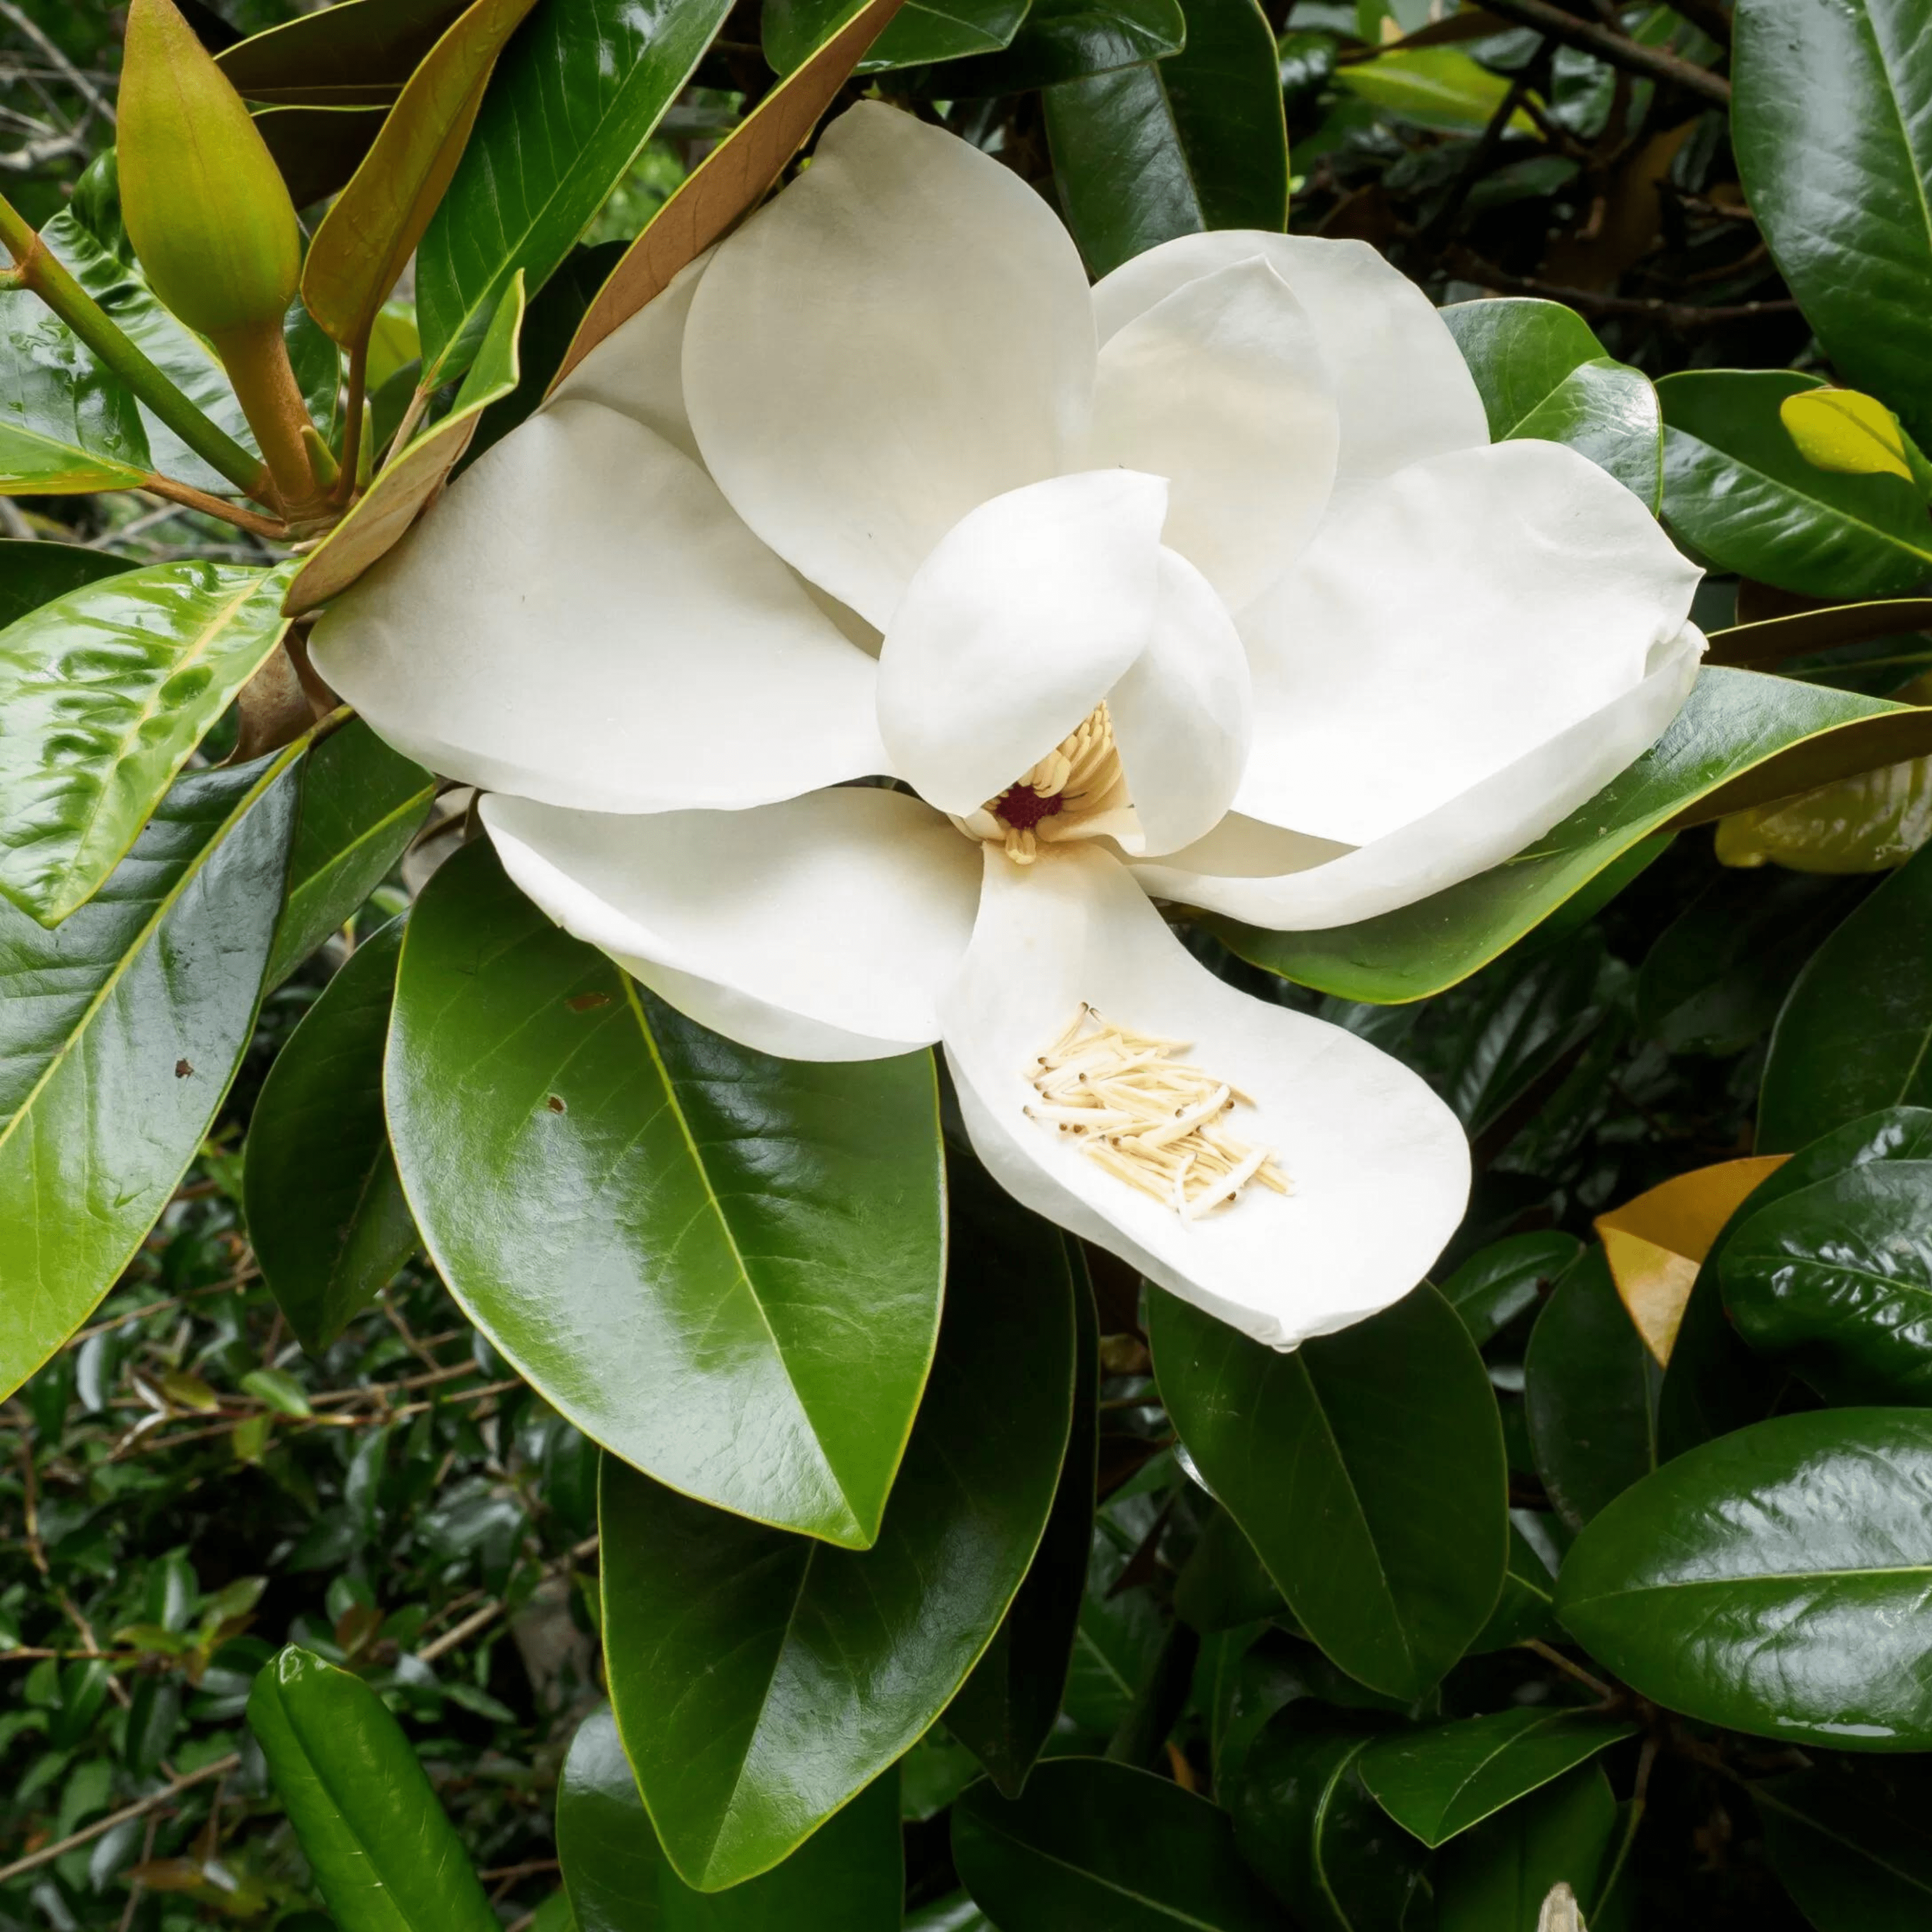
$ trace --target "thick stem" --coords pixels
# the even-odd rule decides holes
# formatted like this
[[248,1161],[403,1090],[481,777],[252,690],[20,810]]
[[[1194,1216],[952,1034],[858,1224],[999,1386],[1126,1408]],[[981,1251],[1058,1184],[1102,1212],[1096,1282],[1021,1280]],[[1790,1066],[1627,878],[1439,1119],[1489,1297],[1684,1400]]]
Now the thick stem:
[[1497,0],[1492,6],[1486,1],[1484,10],[1519,25],[1531,27],[1590,53],[1611,64],[1653,80],[1678,84],[1720,106],[1729,107],[1731,88],[1724,79],[1660,48],[1653,48],[1600,23],[1581,19],[1549,0]]
[[266,460],[285,513],[292,521],[320,510],[326,493],[315,474],[304,433],[314,428],[291,365],[278,317],[221,334],[212,338]]
[[208,418],[121,330],[45,246],[37,232],[3,196],[0,196],[0,236],[16,262],[17,284],[30,290],[179,438],[238,488],[264,501],[269,500],[268,478],[262,464]]
[[272,541],[285,541],[287,535],[286,526],[280,521],[256,514],[171,478],[152,473],[141,487],[149,493],[226,522],[244,531]]

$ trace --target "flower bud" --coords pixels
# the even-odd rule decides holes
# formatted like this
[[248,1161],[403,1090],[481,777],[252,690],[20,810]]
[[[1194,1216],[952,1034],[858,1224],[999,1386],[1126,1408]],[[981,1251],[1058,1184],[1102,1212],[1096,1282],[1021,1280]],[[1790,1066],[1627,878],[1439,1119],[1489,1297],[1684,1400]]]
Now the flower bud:
[[217,336],[280,321],[297,288],[301,263],[296,214],[282,177],[243,102],[170,0],[133,0],[128,17],[119,98],[119,173],[123,219],[138,258],[157,296],[182,321],[204,334]]

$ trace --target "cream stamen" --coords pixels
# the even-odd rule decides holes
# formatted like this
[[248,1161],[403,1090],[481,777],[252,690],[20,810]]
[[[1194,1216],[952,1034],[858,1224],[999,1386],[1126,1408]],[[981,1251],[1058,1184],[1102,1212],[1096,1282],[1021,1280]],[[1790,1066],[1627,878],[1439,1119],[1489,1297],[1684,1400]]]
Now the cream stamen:
[[1252,1181],[1284,1195],[1292,1188],[1270,1150],[1246,1146],[1228,1132],[1222,1120],[1237,1105],[1252,1105],[1238,1090],[1174,1056],[1187,1050],[1186,1043],[1137,1034],[1111,1022],[1084,1002],[1071,1023],[1027,1072],[1040,1101],[1025,1111],[1042,1128],[1076,1137],[1084,1153],[1106,1170],[1191,1221],[1233,1202]]
[[1116,810],[1126,804],[1125,782],[1106,705],[1103,701],[1075,730],[969,821],[958,821],[976,835],[991,820],[991,836],[1000,840],[1007,858],[1022,866],[1035,862],[1040,844],[1085,836],[1082,824],[1101,812]]

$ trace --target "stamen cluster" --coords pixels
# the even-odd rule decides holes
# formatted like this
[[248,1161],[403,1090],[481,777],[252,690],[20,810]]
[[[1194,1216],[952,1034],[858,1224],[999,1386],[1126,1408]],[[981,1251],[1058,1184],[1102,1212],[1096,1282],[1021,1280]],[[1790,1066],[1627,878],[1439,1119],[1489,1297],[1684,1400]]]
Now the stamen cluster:
[[1245,1094],[1175,1056],[1188,1050],[1187,1043],[1147,1036],[1117,1025],[1084,1001],[1072,1022],[1028,1073],[1040,1100],[1025,1109],[1030,1118],[1058,1132],[1075,1136],[1084,1153],[1112,1174],[1191,1221],[1232,1203],[1252,1181],[1285,1196],[1292,1189],[1270,1150],[1244,1145],[1220,1123],[1237,1104],[1253,1105]]
[[1103,700],[1075,730],[985,808],[997,821],[1006,856],[1018,864],[1030,864],[1036,856],[1043,823],[1064,817],[1076,818],[1112,802],[1122,786],[1122,773],[1107,706]]

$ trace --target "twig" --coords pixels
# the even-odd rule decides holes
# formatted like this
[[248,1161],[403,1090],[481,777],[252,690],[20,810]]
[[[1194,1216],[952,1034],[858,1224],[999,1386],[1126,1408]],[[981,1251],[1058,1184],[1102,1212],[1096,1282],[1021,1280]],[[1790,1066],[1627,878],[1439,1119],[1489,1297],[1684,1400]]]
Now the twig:
[[1700,307],[1666,302],[1660,298],[1615,296],[1512,274],[1463,248],[1450,250],[1449,265],[1456,274],[1485,286],[1512,293],[1534,295],[1569,305],[1587,314],[1648,319],[1682,333],[1724,326],[1732,322],[1798,314],[1798,304],[1793,300],[1778,299],[1718,306]]
[[[422,1662],[431,1664],[490,1624],[506,1611],[506,1605],[502,1599],[492,1599],[416,1654]],[[562,1557],[544,1566],[546,1578],[568,1569],[573,1564],[597,1552],[600,1544],[599,1537],[594,1534],[574,1546]]]
[[67,1837],[0,1869],[0,1885],[50,1863],[130,1820],[144,1816],[172,1803],[182,1792],[211,1779],[224,1778],[240,1768],[240,1754],[236,1752],[173,1780],[166,1787],[143,1799],[98,1820]]
[[1442,203],[1417,238],[1416,248],[1424,259],[1432,259],[1439,251],[1443,241],[1453,232],[1478,179],[1487,167],[1528,90],[1530,71],[1546,47],[1546,41],[1539,44],[1537,55],[1519,69],[1454,180]]
[[289,533],[287,526],[279,520],[262,516],[190,486],[157,474],[150,474],[140,486],[144,490],[182,506],[225,521],[251,534],[276,542],[285,540]]
[[1553,1647],[1538,1639],[1525,1640],[1520,1647],[1529,1650],[1594,1692],[1606,1704],[1616,1704],[1619,1695],[1615,1688],[1583,1669]]
[[1662,49],[1648,46],[1600,22],[1584,20],[1545,0],[1483,0],[1485,11],[1538,30],[1592,54],[1612,64],[1654,80],[1678,85],[1721,106],[1728,107],[1732,97],[1730,83],[1723,78]]
[[[134,1918],[146,1888],[143,1881],[137,1876],[130,1880],[129,1896],[117,1932],[130,1932]],[[158,1816],[150,1814],[145,1830],[142,1854],[136,1868],[137,1871],[149,1862],[159,1822]]]
[[259,1270],[251,1266],[222,1282],[153,1302],[95,1323],[76,1333],[65,1346],[73,1347],[94,1336],[152,1314],[166,1311],[193,1300],[242,1288],[259,1276]]
[[0,14],[44,54],[58,76],[81,95],[92,113],[98,113],[111,124],[116,120],[114,108],[88,78],[13,0],[0,0]]

